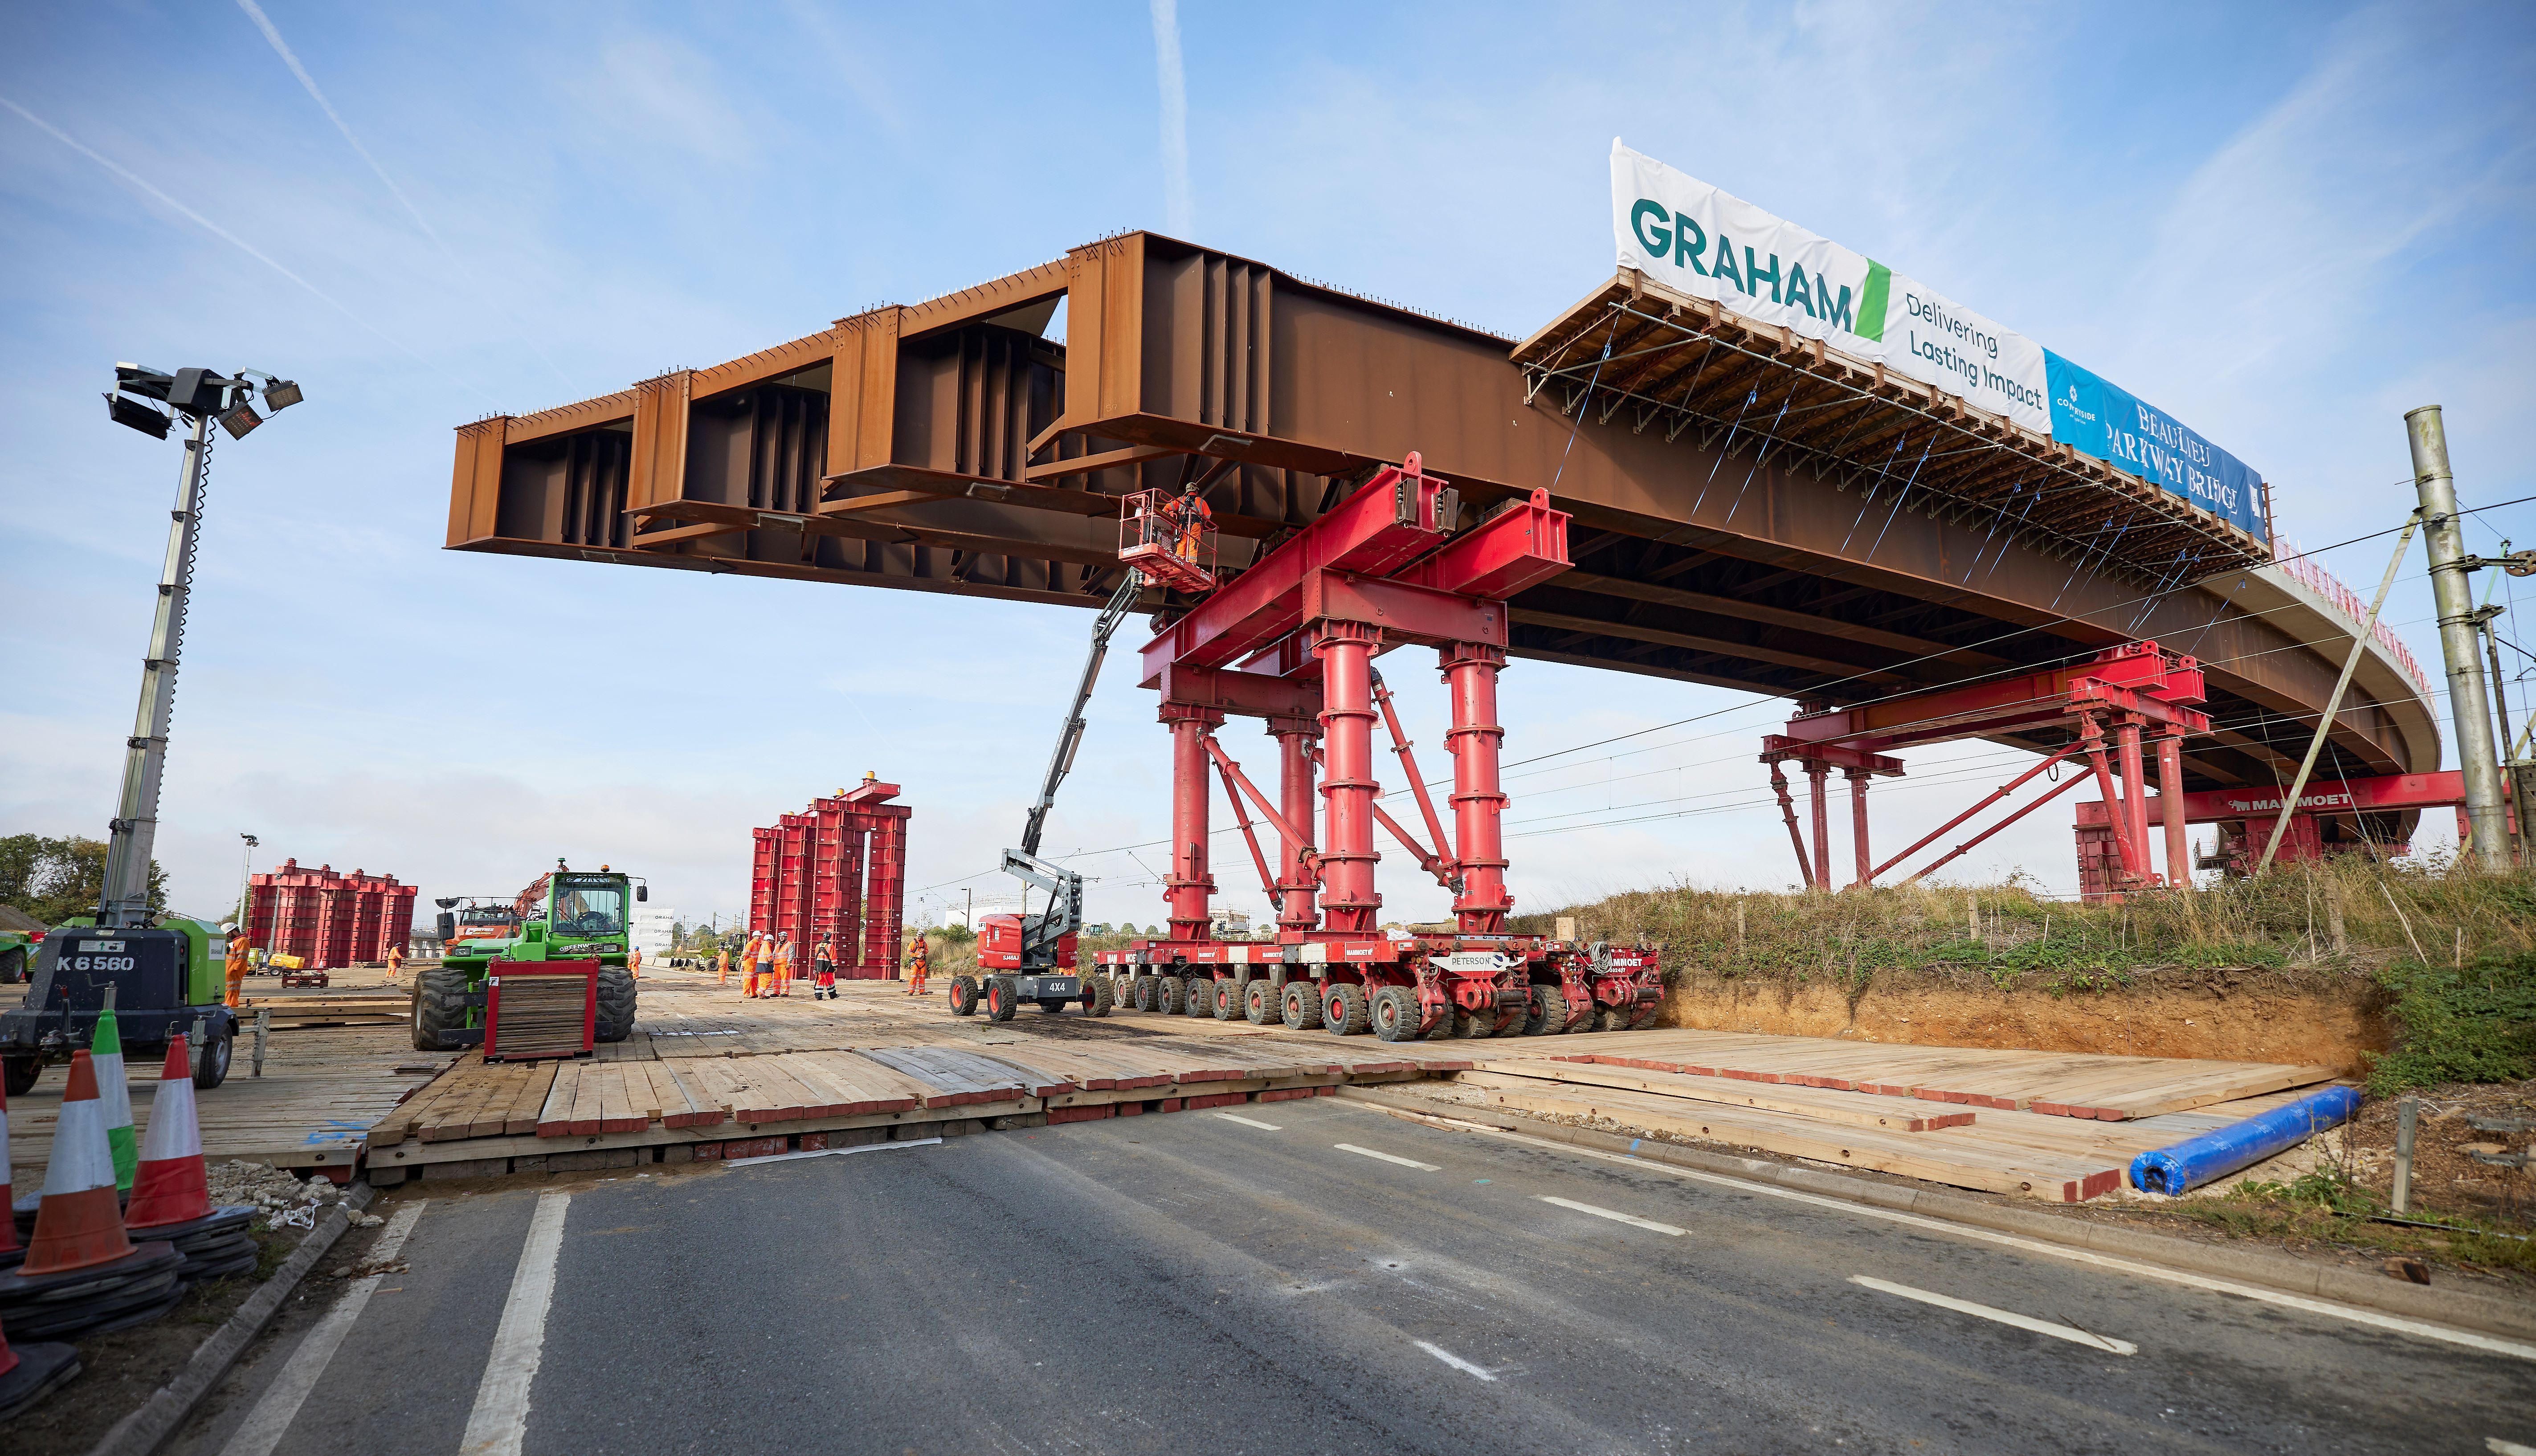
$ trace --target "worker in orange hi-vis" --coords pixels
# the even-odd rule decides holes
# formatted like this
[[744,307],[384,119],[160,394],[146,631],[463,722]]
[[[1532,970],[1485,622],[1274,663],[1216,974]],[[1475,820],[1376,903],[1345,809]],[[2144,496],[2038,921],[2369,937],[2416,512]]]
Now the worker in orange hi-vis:
[[927,937],[919,930],[914,938],[909,953],[907,972],[910,983],[907,994],[917,996],[927,994],[926,983],[929,954]]
[[1196,482],[1191,481],[1173,506],[1173,517],[1177,529],[1173,551],[1179,558],[1193,563],[1197,561],[1204,528],[1211,522],[1211,509],[1199,495]]
[[789,995],[793,967],[793,948],[788,936],[778,940],[774,953],[774,995]]
[[727,945],[717,951],[718,984],[728,984],[730,963],[730,953]]
[[638,946],[630,946],[628,954],[628,962],[629,978],[636,980],[640,980],[641,952]]
[[744,943],[740,956],[744,999],[758,997],[761,974],[765,968],[760,958],[763,944],[762,937],[752,935]]
[[229,927],[224,966],[226,984],[225,1004],[233,1008],[243,1005],[243,986],[249,968],[249,951],[247,934],[243,929],[233,926]]
[[385,960],[389,980],[393,981],[400,977],[402,967],[406,959],[405,951],[401,945],[392,944],[386,949]]
[[836,972],[832,942],[824,935],[814,948],[815,979],[814,983],[814,999],[835,999],[837,995]]

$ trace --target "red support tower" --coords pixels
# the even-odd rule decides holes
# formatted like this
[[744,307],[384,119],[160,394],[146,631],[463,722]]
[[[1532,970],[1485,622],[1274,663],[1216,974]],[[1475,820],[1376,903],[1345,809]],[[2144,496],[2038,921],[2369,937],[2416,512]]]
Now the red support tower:
[[[1496,689],[1507,640],[1506,598],[1567,568],[1566,518],[1540,492],[1506,501],[1467,528],[1458,492],[1412,458],[1376,472],[1338,506],[1219,587],[1212,572],[1173,574],[1166,584],[1202,599],[1176,612],[1143,650],[1144,684],[1159,689],[1173,741],[1173,867],[1167,879],[1172,934],[1102,956],[1135,1008],[1170,1004],[1403,1040],[1434,1032],[1471,1036],[1646,1025],[1662,996],[1654,955],[1643,947],[1586,946],[1508,932]],[[1448,843],[1373,659],[1412,644],[1434,648],[1451,697],[1452,841]],[[1278,919],[1275,943],[1218,942],[1207,931],[1204,897],[1215,887],[1202,858],[1211,770],[1221,779]],[[1452,933],[1406,936],[1381,931],[1376,828],[1391,835],[1455,894]],[[1264,719],[1278,748],[1278,794],[1264,794],[1212,736],[1227,714]],[[1432,848],[1381,806],[1373,734],[1377,717],[1385,722]],[[1174,570],[1154,547],[1155,527],[1140,524],[1121,536],[1139,568]],[[1248,813],[1253,807],[1280,838],[1273,872]],[[1132,496],[1123,512],[1131,523],[1163,519],[1161,504]],[[1153,989],[1169,979],[1185,982],[1179,997]]]
[[852,979],[890,979],[898,976],[904,913],[906,833],[912,807],[891,801],[901,790],[868,775],[856,788],[811,801],[804,813],[780,815],[776,826],[753,830],[750,932],[788,936],[801,953],[794,964],[808,968],[810,951],[824,940],[834,948],[839,975]]
[[311,970],[333,970],[358,963],[383,961],[390,947],[403,948],[410,942],[414,886],[400,884],[393,875],[373,875],[359,869],[344,875],[323,864],[315,870],[303,869],[293,857],[275,870],[249,877],[246,927],[250,945],[268,953],[300,956]]
[[[1864,886],[2067,757],[2080,756],[2105,799],[2123,807],[2103,838],[2111,865],[2095,861],[2082,834],[2082,882],[2091,898],[2188,882],[2181,822],[2166,823],[2167,873],[2155,872],[2148,827],[2144,744],[2153,729],[2162,781],[2171,789],[2181,786],[2181,739],[2209,730],[2209,720],[2192,706],[2205,700],[2203,676],[2194,658],[2164,655],[2153,641],[2110,649],[2084,664],[1956,688],[1885,697],[1854,708],[1809,710],[1789,721],[1785,733],[1766,736],[1761,761],[1768,765],[1807,889],[1830,890],[1826,778],[1833,769],[1841,770],[1851,786],[1855,886]],[[1903,775],[1903,764],[1887,751],[1964,738],[2040,732],[2068,733],[2066,744],[1903,851],[1876,864],[1870,852],[1867,790],[1873,777]],[[2075,775],[1913,873],[1905,884],[1934,872],[2086,778]],[[1811,782],[1813,842],[1809,852],[1797,823],[1783,765],[1800,764]]]

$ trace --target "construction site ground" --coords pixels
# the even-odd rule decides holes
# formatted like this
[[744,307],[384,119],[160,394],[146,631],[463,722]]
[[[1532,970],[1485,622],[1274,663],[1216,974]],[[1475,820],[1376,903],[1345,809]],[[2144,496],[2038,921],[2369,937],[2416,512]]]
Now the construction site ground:
[[[614,1169],[809,1151],[893,1139],[1300,1100],[1351,1085],[1451,1077],[1457,1095],[1525,1114],[1621,1122],[1653,1132],[2051,1203],[2084,1202],[2122,1189],[2132,1157],[2262,1110],[2333,1075],[2330,1067],[1887,1045],[1677,1029],[1406,1043],[1123,1010],[1099,1019],[1028,1008],[1007,1023],[950,1016],[940,996],[912,997],[899,981],[846,982],[836,1000],[813,999],[805,982],[791,996],[749,1000],[705,973],[658,969],[643,979],[636,1034],[580,1060],[487,1064],[478,1053],[416,1053],[407,1042],[401,987],[357,971],[324,991],[254,990],[255,1009],[275,1012],[263,1077],[252,1076],[244,1044],[228,1083],[200,1099],[206,1153],[349,1175],[357,1159],[374,1182]],[[62,1074],[53,1071],[13,1108],[17,1165],[31,1187],[46,1157]],[[135,1079],[136,1108],[146,1108],[151,1079]]]

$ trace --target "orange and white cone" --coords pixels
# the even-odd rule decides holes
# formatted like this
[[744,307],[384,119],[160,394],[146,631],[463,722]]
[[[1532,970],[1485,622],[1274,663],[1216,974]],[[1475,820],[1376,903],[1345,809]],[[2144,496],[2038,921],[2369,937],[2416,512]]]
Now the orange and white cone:
[[204,1219],[215,1212],[208,1193],[207,1171],[200,1135],[187,1038],[181,1034],[171,1039],[139,1152],[135,1185],[124,1216],[128,1230],[148,1230]]
[[57,1116],[54,1140],[33,1234],[19,1274],[31,1276],[69,1271],[110,1262],[134,1252],[120,1215],[115,1170],[98,1094],[97,1078],[89,1051],[74,1051],[67,1086]]
[[[11,1212],[14,1207],[9,1142],[7,1106],[5,1089],[0,1089],[0,1253],[12,1252],[20,1248],[14,1217]],[[6,1363],[0,1363],[0,1371],[6,1371]]]

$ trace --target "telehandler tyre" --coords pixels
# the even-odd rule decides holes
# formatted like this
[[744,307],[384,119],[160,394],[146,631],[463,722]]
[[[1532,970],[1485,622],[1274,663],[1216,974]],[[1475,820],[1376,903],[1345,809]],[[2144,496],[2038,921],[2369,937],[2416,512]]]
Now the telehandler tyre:
[[447,1034],[466,1029],[468,1013],[469,979],[463,971],[447,968],[435,968],[418,973],[411,998],[412,1044],[415,1049],[431,1051],[455,1049],[461,1045]]
[[1018,987],[1012,978],[999,975],[988,979],[986,990],[986,1009],[989,1020],[999,1022],[1011,1021],[1018,1008]]
[[1112,980],[1109,977],[1096,976],[1086,978],[1081,1001],[1083,1013],[1091,1017],[1105,1017],[1112,1010],[1114,1002],[1114,988]]
[[948,988],[948,995],[953,1015],[964,1016],[975,1014],[982,990],[975,978],[964,974],[953,978]]
[[631,1033],[636,1021],[637,987],[629,969],[616,966],[602,966],[598,973],[596,1013],[594,1021],[594,1042],[601,1044],[623,1042]]

